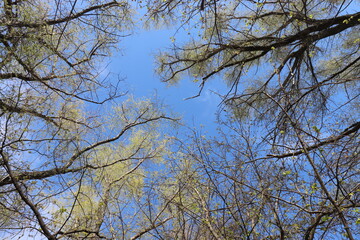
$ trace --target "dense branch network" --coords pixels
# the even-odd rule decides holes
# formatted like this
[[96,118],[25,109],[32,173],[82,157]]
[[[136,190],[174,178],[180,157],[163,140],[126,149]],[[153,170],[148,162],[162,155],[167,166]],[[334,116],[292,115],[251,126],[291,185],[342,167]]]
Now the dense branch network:
[[[359,111],[360,41],[358,34],[360,15],[353,0],[335,1],[287,1],[175,0],[138,2],[114,1],[29,1],[3,0],[0,6],[0,238],[17,238],[30,232],[49,239],[285,239],[336,239],[340,236],[349,239],[359,239],[360,177]],[[100,69],[132,24],[132,7],[144,7],[146,24],[178,23],[178,32],[187,32],[188,43],[182,44],[173,38],[174,46],[158,56],[159,67],[157,71],[165,82],[172,83],[183,80],[186,73],[200,88],[198,97],[206,90],[209,81],[224,80],[228,87],[226,93],[218,93],[222,101],[218,116],[218,131],[213,138],[200,130],[190,131],[180,128],[180,137],[166,137],[176,120],[167,116],[161,104],[150,100],[127,97],[118,91],[118,83],[106,78]]]

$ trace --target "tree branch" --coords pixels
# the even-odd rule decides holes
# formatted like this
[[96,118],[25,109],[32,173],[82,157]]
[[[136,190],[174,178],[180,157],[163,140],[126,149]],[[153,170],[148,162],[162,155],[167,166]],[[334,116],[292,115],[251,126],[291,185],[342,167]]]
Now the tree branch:
[[[357,132],[360,128],[360,122],[359,122],[352,124],[352,125],[344,130],[340,135],[328,138],[329,139],[320,142],[316,144],[306,147],[306,151],[310,151],[331,143],[335,142],[353,133]],[[276,158],[283,158],[295,156],[300,155],[304,153],[304,149],[302,149],[297,151],[279,155],[268,154],[267,156],[269,157]]]

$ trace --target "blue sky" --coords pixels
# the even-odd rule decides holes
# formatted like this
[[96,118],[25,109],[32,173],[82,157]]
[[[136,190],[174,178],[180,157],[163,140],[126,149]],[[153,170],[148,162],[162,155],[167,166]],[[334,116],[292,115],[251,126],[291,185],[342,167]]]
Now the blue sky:
[[[198,84],[194,83],[189,79],[182,79],[177,85],[167,86],[167,84],[160,81],[159,77],[155,73],[155,56],[160,50],[164,50],[171,45],[171,38],[176,30],[174,29],[148,30],[142,30],[130,36],[123,39],[120,44],[122,50],[112,58],[109,71],[125,78],[125,85],[128,89],[130,94],[133,94],[138,97],[151,97],[155,95],[174,112],[181,115],[185,123],[190,127],[198,127],[202,124],[206,131],[214,133],[216,127],[214,123],[215,119],[215,114],[221,99],[210,90],[225,92],[225,86],[218,81],[209,81],[199,97],[193,99],[183,100],[196,95],[199,91]],[[178,39],[182,37],[181,33],[175,37]]]

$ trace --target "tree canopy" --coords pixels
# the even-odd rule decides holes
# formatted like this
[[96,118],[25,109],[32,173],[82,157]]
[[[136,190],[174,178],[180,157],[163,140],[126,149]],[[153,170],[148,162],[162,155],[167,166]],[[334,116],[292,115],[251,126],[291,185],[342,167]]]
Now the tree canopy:
[[[242,1],[219,0],[109,1],[104,0],[76,1],[3,0],[1,4],[0,43],[0,237],[7,239],[39,237],[49,239],[310,239],[356,239],[360,237],[359,104],[360,56],[360,16],[358,3],[352,0]],[[209,81],[225,81],[229,91],[217,93],[223,100],[218,112],[218,133],[214,136],[182,126],[157,99],[137,99],[126,93],[115,76],[104,73],[104,64],[136,24],[148,26],[167,24],[186,33],[187,43],[173,39],[172,47],[157,55],[157,72],[163,82],[174,84],[188,77],[199,86],[199,96]],[[168,128],[173,123],[183,134],[177,135]],[[139,23],[135,9],[144,14]]]
[[[228,92],[222,93],[224,109],[229,111],[219,113],[220,137],[208,139],[195,135],[190,151],[186,142],[181,144],[195,172],[202,177],[195,183],[186,184],[190,192],[196,196],[197,215],[188,209],[186,204],[181,204],[183,214],[188,214],[187,219],[198,222],[199,237],[210,233],[209,239],[335,239],[341,238],[354,239],[359,237],[359,141],[359,35],[360,15],[356,1],[201,1],[200,8],[192,1],[167,1],[156,6],[152,14],[165,18],[173,13],[194,29],[193,36],[186,45],[175,44],[171,50],[163,52],[158,58],[158,71],[165,82],[176,83],[186,74],[200,85],[199,95],[208,81],[225,80],[229,87]],[[201,225],[207,230],[200,230]],[[196,174],[191,172],[189,178]]]
[[[129,3],[112,1],[88,1],[80,3],[76,1],[6,1],[1,4],[1,33],[0,37],[1,69],[0,75],[1,141],[0,200],[2,238],[14,239],[24,234],[30,238],[34,235],[49,239],[70,238],[101,238],[106,230],[106,236],[117,236],[119,225],[113,226],[109,218],[121,210],[120,203],[125,204],[133,199],[139,198],[139,190],[143,184],[145,173],[142,163],[150,161],[155,163],[161,160],[166,144],[166,139],[160,136],[159,122],[167,118],[161,105],[149,100],[132,99],[129,95],[125,101],[118,99],[125,96],[117,82],[102,73],[102,62],[109,57],[121,38],[128,33],[131,22]],[[99,107],[108,103],[110,111]],[[132,222],[130,218],[125,218],[124,223]]]

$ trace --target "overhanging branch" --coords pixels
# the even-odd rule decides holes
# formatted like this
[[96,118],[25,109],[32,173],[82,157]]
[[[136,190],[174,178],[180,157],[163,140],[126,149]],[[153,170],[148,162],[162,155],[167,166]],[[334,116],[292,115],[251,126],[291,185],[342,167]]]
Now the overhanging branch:
[[310,151],[316,149],[317,149],[327,144],[333,143],[353,133],[357,132],[360,128],[360,121],[353,124],[349,127],[344,130],[340,135],[331,137],[323,141],[321,141],[318,143],[305,148],[297,151],[279,155],[270,154],[266,155],[269,157],[276,158],[283,158],[301,155],[302,154],[306,151]]

